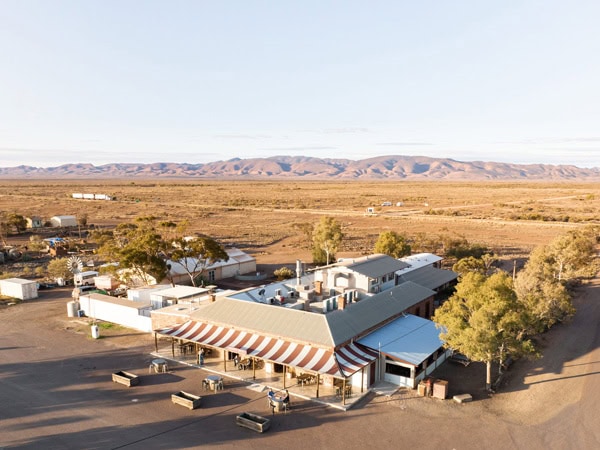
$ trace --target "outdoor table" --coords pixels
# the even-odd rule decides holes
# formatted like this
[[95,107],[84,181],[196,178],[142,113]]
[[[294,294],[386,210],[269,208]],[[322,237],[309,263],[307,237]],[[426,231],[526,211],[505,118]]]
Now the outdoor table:
[[[350,397],[352,394],[352,387],[351,385],[347,385],[345,388],[345,397]],[[336,396],[338,397],[342,397],[342,386],[336,386]]]
[[304,373],[305,374],[300,374],[297,378],[298,382],[303,385],[306,384],[313,382],[315,378],[314,376],[310,374]]
[[205,378],[207,379],[209,383],[210,389],[215,391],[219,388],[221,388],[221,390],[223,386],[222,382],[223,378],[217,375],[210,375]]
[[152,366],[157,373],[162,372],[164,373],[167,372],[167,363],[165,359],[159,358],[157,359],[152,360]]
[[271,404],[275,411],[278,412],[282,411],[284,409],[283,398],[278,397],[274,397],[272,398],[271,399]]

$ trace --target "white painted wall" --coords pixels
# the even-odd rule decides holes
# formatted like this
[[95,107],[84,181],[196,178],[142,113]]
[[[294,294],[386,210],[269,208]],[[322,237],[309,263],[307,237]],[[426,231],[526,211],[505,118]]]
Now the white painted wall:
[[37,283],[34,281],[17,278],[9,278],[11,279],[0,280],[0,293],[3,295],[20,299],[25,300],[33,299],[38,297]]
[[132,302],[132,307],[111,303],[84,295],[79,297],[80,309],[82,309],[87,317],[93,318],[121,325],[141,331],[148,332],[152,332],[152,325],[150,315],[150,305],[144,310],[137,309],[139,303]]

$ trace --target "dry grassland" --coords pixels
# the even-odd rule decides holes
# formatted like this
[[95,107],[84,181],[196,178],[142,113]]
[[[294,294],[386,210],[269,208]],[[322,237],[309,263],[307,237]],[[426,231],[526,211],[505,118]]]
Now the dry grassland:
[[[600,183],[422,182],[208,181],[131,181],[119,180],[61,181],[0,181],[0,210],[28,216],[37,215],[46,220],[55,215],[87,215],[89,223],[101,226],[111,226],[143,216],[154,215],[164,220],[179,221],[186,219],[191,223],[190,232],[202,233],[255,254],[259,263],[289,263],[298,258],[309,259],[306,239],[297,226],[306,223],[315,223],[324,215],[334,216],[342,225],[347,237],[337,256],[353,256],[370,253],[380,231],[393,230],[412,238],[424,235],[434,239],[443,236],[464,237],[471,241],[489,246],[501,255],[522,255],[537,245],[546,243],[556,236],[589,223],[600,223]],[[73,192],[108,194],[117,197],[113,202],[72,199]],[[365,215],[367,206],[375,208],[375,215]],[[386,201],[392,202],[392,207],[379,206]]]

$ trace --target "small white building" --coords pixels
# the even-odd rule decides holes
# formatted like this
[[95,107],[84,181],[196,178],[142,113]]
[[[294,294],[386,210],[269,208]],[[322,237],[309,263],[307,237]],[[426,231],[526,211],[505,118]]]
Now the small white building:
[[33,217],[28,217],[26,218],[27,224],[27,228],[39,228],[43,227],[43,219],[37,216],[31,216]]
[[100,289],[109,290],[113,290],[119,288],[120,282],[113,277],[109,275],[101,275],[93,277],[93,282],[96,287]]
[[124,299],[96,293],[86,295],[80,295],[79,300],[80,308],[87,317],[93,318],[121,325],[141,331],[148,332],[152,330],[151,318],[150,317],[151,305],[146,302],[135,302]]
[[[161,283],[170,282],[179,285],[191,285],[191,279],[188,272],[193,272],[196,276],[201,275],[210,283],[227,278],[250,273],[256,273],[256,259],[252,256],[236,248],[229,248],[225,250],[229,259],[222,261],[217,261],[207,266],[198,263],[195,258],[190,258],[177,262],[169,260],[167,262],[171,268],[168,277]],[[187,263],[187,270],[182,266]]]
[[11,279],[0,280],[0,294],[5,296],[17,298],[23,300],[36,299],[38,295],[37,283],[35,281],[17,278],[9,278]]
[[150,300],[153,309],[158,309],[180,303],[198,303],[202,300],[208,299],[210,290],[206,288],[202,288],[189,286],[175,286],[167,289],[155,291],[150,294]]
[[59,216],[53,216],[50,220],[51,225],[54,227],[66,227],[77,226],[78,224],[77,219],[75,216],[69,215],[61,215]]
[[151,295],[160,291],[172,288],[172,285],[162,284],[160,285],[156,285],[144,286],[133,288],[127,290],[127,298],[132,301],[141,302],[151,302]]

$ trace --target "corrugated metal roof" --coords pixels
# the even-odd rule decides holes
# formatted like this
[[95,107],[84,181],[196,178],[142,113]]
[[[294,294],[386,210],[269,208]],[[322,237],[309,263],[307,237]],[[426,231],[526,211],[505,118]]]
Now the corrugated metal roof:
[[202,288],[190,286],[177,286],[169,288],[157,290],[157,292],[150,295],[179,299],[206,294],[209,290],[205,288]]
[[457,279],[458,273],[450,270],[440,269],[430,266],[426,266],[403,274],[399,277],[399,280],[410,281],[431,289],[435,289],[447,283]]
[[410,266],[402,272],[417,269],[428,265],[432,265],[437,262],[441,261],[443,258],[431,253],[420,253],[401,258],[399,259]]
[[265,334],[271,336],[282,337],[319,346],[334,347],[344,344],[376,326],[400,314],[416,304],[432,296],[436,292],[411,282],[406,283],[349,305],[345,310],[322,314],[266,304],[228,298],[221,298],[189,316],[193,319]]
[[[204,263],[198,263],[198,259],[191,257],[179,260],[180,261],[167,260],[167,264],[171,265],[170,273],[182,275],[183,274],[188,274],[188,271],[197,271],[215,269],[215,268],[229,266],[238,264],[242,262],[247,262],[256,259],[236,248],[232,248],[225,250],[228,256],[227,260],[216,261],[209,265],[205,265]],[[187,272],[184,267],[184,266],[188,268]]]
[[283,337],[300,342],[310,343],[320,346],[335,347],[326,319],[325,315],[278,306],[270,305],[243,300],[232,299],[224,297],[190,315],[193,320],[199,320],[245,330],[262,333],[276,337]]
[[191,319],[209,322],[264,334],[327,347],[336,347],[348,342],[389,319],[397,316],[414,305],[434,295],[434,291],[411,282],[407,282],[393,288],[350,305],[344,310],[335,311],[325,314],[296,310],[284,307],[228,298],[220,298],[215,302],[191,314]]
[[230,249],[226,249],[226,253],[228,254],[229,258],[233,259],[238,262],[246,262],[250,261],[255,260],[255,258],[248,254],[236,248],[228,248]]
[[[297,283],[297,278],[292,278],[294,279],[271,283],[270,284],[258,287],[250,288],[232,293],[229,297],[243,300],[247,300],[255,302],[260,301],[265,302],[270,297],[275,297],[277,290],[281,290],[281,295],[286,296],[288,295],[290,291],[296,291]],[[311,285],[314,281],[314,272],[301,277],[300,285]]]
[[424,361],[439,348],[444,344],[439,337],[440,332],[436,327],[434,322],[412,315],[401,317],[358,340],[359,343],[376,351],[378,350],[391,357],[417,366]]
[[376,255],[371,255],[346,266],[348,269],[371,278],[376,278],[386,274],[409,267],[406,263],[386,255],[378,254]]
[[348,377],[377,358],[377,353],[371,350],[352,343],[336,351],[332,348],[321,348],[308,344],[292,342],[286,339],[272,337],[219,325],[196,321],[189,321],[181,325],[155,331],[160,334],[233,351],[237,350],[246,355],[312,371],[339,377]]
[[411,282],[407,282],[400,285],[349,305],[345,309],[332,312],[325,315],[329,324],[334,343],[338,345],[363,334],[367,331],[390,319],[399,315],[414,305],[434,295],[434,291]]

